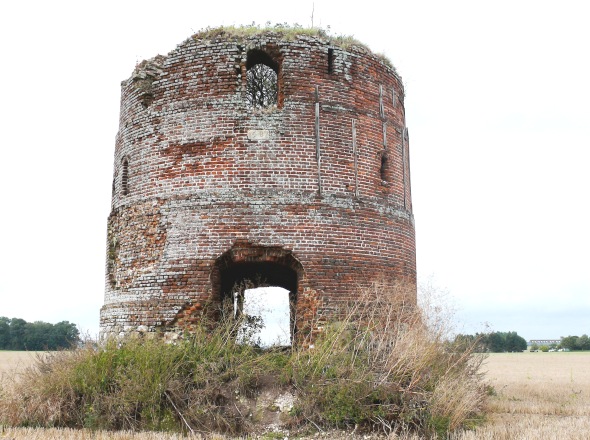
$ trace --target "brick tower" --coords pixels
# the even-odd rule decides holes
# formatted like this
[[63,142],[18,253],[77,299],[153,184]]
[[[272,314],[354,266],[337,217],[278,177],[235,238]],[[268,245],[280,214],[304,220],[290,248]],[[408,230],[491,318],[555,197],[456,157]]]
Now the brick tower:
[[[100,314],[102,336],[158,331],[176,332],[191,326],[204,310],[211,310],[233,295],[235,286],[246,279],[252,284],[284,287],[289,292],[294,333],[314,331],[314,323],[329,319],[341,301],[353,299],[358,289],[376,278],[416,282],[414,223],[411,200],[408,137],[405,125],[404,93],[401,79],[388,62],[358,43],[334,40],[318,32],[277,30],[248,33],[233,29],[214,29],[194,35],[168,54],[140,63],[129,79],[122,82],[120,125],[116,140],[112,203],[109,219],[105,302]],[[258,80],[266,96],[255,95]],[[257,71],[268,75],[261,80],[254,78]]]

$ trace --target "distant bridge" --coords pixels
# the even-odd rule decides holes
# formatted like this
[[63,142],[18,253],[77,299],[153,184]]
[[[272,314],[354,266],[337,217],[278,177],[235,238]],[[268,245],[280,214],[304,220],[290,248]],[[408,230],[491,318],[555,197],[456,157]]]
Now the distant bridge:
[[530,346],[535,344],[539,346],[544,345],[548,345],[548,346],[553,344],[558,345],[561,343],[561,339],[540,339],[538,340],[530,340],[528,343],[529,347]]

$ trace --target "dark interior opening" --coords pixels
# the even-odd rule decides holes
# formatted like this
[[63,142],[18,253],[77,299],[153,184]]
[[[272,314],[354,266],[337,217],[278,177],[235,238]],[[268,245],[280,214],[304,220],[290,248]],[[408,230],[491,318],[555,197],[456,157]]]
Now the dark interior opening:
[[334,52],[334,50],[333,48],[329,48],[328,51],[328,73],[333,73]]
[[275,61],[269,54],[264,51],[256,49],[248,51],[246,65],[246,69],[249,70],[253,67],[258,64],[262,64],[267,66],[271,68],[277,75],[279,68],[278,62]]
[[128,193],[128,183],[129,167],[129,163],[126,157],[123,161],[122,166],[121,188],[122,195],[127,195]]
[[234,287],[247,280],[251,283],[253,288],[258,287],[275,286],[284,288],[293,294],[297,291],[297,275],[294,270],[286,266],[271,262],[247,262],[243,263],[236,263],[221,270],[221,281],[220,289],[223,297],[233,293]]
[[383,182],[387,182],[388,178],[387,179],[388,173],[388,159],[386,154],[382,154],[381,157],[380,173],[380,177]]

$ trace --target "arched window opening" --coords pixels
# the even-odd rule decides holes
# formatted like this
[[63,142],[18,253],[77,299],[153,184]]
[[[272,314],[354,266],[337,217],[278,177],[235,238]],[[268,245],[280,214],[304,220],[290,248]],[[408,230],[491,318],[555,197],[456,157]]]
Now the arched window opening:
[[251,108],[262,108],[277,105],[278,99],[278,76],[279,66],[277,62],[272,59],[272,57],[265,52],[260,50],[252,50],[248,52],[246,66],[247,70],[246,93],[247,105]]
[[220,274],[221,280],[221,291],[223,308],[226,312],[230,304],[233,318],[239,321],[236,336],[238,341],[263,347],[278,346],[291,346],[294,330],[294,307],[296,299],[297,285],[297,273],[291,268],[277,263],[267,262],[245,262],[234,264],[224,268]]
[[388,158],[386,153],[381,154],[380,173],[380,177],[382,182],[387,182],[388,180],[389,171]]
[[127,158],[125,158],[122,163],[121,185],[121,192],[124,196],[128,194],[128,181],[129,167],[129,163]]

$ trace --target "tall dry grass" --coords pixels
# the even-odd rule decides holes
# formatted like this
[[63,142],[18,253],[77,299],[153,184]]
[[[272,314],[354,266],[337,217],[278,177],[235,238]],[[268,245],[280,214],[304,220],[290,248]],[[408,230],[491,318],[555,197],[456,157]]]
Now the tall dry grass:
[[[486,376],[486,381],[494,387],[496,395],[489,397],[486,421],[473,430],[459,431],[449,438],[453,440],[506,440],[569,439],[578,440],[587,439],[590,429],[590,353],[513,353],[509,354],[490,354],[482,368]],[[49,440],[54,439],[74,440],[83,439],[118,440],[176,440],[180,438],[179,434],[165,433],[109,432],[99,431],[20,428],[8,428],[0,429],[0,439],[22,440],[27,439]],[[316,434],[307,438],[346,439],[367,439],[367,434],[351,435],[350,431],[341,433],[330,431],[322,434]],[[424,437],[408,433],[386,435],[390,439],[417,440]],[[236,438],[229,436],[213,435],[205,438],[212,440]],[[200,439],[205,437],[198,434],[187,439]],[[8,353],[0,353],[0,365],[2,360]],[[265,438],[276,438],[273,432]]]
[[0,439],[19,440],[206,440],[224,440],[228,438],[221,435],[212,435],[204,436],[200,434],[188,435],[173,433],[145,432],[122,431],[114,432],[64,428],[14,428],[0,427]]
[[484,399],[484,390],[478,370],[485,356],[474,353],[474,345],[453,350],[447,343],[449,324],[445,315],[434,316],[436,312],[430,307],[420,308],[415,305],[412,291],[402,285],[394,286],[375,283],[372,288],[363,290],[357,300],[345,306],[341,320],[327,326],[312,350],[297,352],[293,364],[293,381],[298,393],[299,401],[296,407],[306,419],[320,425],[345,428],[368,424],[384,433],[395,433],[409,429],[426,434],[443,434],[477,423],[480,418]]
[[267,430],[265,412],[277,410],[269,407],[260,410],[256,399],[269,387],[293,394],[295,398],[292,410],[279,416],[281,427],[297,431],[343,429],[411,437],[412,433],[428,436],[440,436],[477,423],[481,418],[485,392],[478,371],[483,357],[472,353],[473,347],[452,347],[447,344],[447,323],[434,320],[430,309],[426,312],[413,304],[411,291],[404,286],[376,284],[371,289],[362,290],[355,301],[341,305],[339,319],[325,325],[320,335],[309,341],[310,349],[266,350],[235,342],[237,322],[221,322],[213,331],[205,325],[175,344],[166,344],[161,339],[111,341],[98,349],[92,347],[46,356],[23,374],[21,380],[0,391],[0,423],[9,425],[129,430],[152,430],[238,434],[259,433]]

